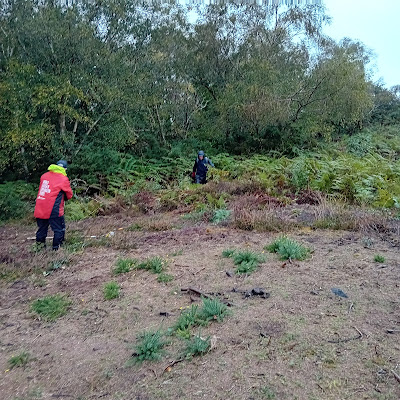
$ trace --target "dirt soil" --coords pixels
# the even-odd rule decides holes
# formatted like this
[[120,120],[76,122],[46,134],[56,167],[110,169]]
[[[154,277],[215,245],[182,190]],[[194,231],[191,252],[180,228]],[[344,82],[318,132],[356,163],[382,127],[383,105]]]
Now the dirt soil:
[[[87,246],[68,251],[32,253],[35,225],[8,225],[0,228],[0,375],[0,396],[1,400],[60,399],[146,400],[155,399],[400,399],[400,346],[400,249],[381,238],[355,232],[302,229],[288,235],[313,249],[311,260],[286,262],[263,250],[278,234],[242,231],[204,223],[185,223],[168,231],[126,230],[130,226],[146,219],[113,215],[68,224],[67,235],[98,236],[86,240]],[[181,311],[201,299],[180,289],[193,287],[232,303],[230,317],[201,328],[201,335],[212,337],[213,349],[203,356],[181,361],[167,368],[174,361],[179,360],[184,340],[171,336],[163,360],[127,366],[139,333],[149,330],[165,330],[174,325]],[[141,260],[158,255],[168,262],[168,271],[175,279],[168,283],[159,283],[155,274],[145,270],[135,270],[115,276],[111,273],[118,258],[133,257]],[[42,321],[30,309],[33,300],[57,293],[66,295],[72,302],[67,314],[53,322]],[[222,257],[222,251],[229,248],[250,249],[265,254],[268,260],[249,276],[237,276],[231,259]],[[121,296],[113,300],[104,300],[103,285],[113,279],[121,285]],[[8,361],[23,351],[30,353],[30,359],[25,366],[11,368]],[[247,291],[261,287],[271,295],[268,299],[257,296],[246,297],[239,291]],[[69,258],[69,264],[44,275],[50,262]],[[168,218],[172,226],[181,216],[172,214],[150,218]],[[344,298],[332,293],[334,288],[340,288],[348,297]],[[385,257],[385,263],[373,262],[376,253]]]

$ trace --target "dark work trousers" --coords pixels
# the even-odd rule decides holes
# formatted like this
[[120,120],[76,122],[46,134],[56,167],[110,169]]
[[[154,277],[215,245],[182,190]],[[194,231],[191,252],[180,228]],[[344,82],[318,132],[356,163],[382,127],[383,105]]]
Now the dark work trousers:
[[207,182],[206,177],[206,175],[197,175],[196,173],[195,178],[195,183],[200,184],[205,184]]
[[38,230],[36,234],[36,242],[45,244],[49,225],[54,232],[53,245],[53,250],[58,250],[62,244],[64,240],[65,234],[65,224],[64,216],[58,217],[53,217],[49,219],[43,219],[37,218]]

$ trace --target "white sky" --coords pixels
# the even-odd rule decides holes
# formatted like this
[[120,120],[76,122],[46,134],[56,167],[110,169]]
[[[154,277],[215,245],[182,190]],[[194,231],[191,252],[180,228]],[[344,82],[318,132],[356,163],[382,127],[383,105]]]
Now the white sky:
[[381,79],[385,86],[389,88],[394,85],[400,84],[400,0],[323,0],[323,4],[327,7],[327,14],[332,17],[332,24],[325,29],[326,33],[337,41],[345,37],[361,41],[365,46],[373,51],[376,56],[375,63],[375,74],[372,76],[374,81]]

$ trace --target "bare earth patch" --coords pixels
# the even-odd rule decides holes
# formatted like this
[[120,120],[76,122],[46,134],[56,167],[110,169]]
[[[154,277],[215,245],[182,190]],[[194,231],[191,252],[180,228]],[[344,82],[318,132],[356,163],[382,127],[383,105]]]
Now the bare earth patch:
[[[289,236],[312,249],[312,257],[305,261],[285,262],[263,249],[279,234],[244,231],[203,223],[182,223],[180,216],[173,213],[161,216],[132,218],[121,215],[97,218],[68,224],[68,234],[86,236],[85,245],[70,251],[31,253],[35,226],[10,225],[0,228],[0,368],[0,391],[2,400],[31,399],[263,399],[400,399],[400,383],[396,378],[400,372],[400,251],[390,242],[361,233],[303,228],[292,231]],[[182,310],[201,300],[196,294],[180,290],[194,288],[231,304],[231,315],[222,322],[214,322],[199,330],[202,337],[212,337],[212,349],[203,356],[184,360],[167,367],[180,359],[185,339],[167,335],[166,355],[159,361],[127,366],[139,333],[149,330],[166,332],[175,323]],[[145,259],[160,256],[168,266],[166,272],[175,278],[169,283],[159,283],[156,275],[144,269],[113,276],[112,271],[118,258]],[[42,321],[30,309],[33,300],[54,294],[64,294],[72,302],[67,314],[53,322]],[[222,257],[223,249],[248,249],[265,254],[267,261],[249,276],[236,275],[232,259]],[[103,284],[115,280],[121,287],[120,298],[104,300]],[[10,367],[9,360],[24,351],[31,356],[25,366]],[[254,295],[247,298],[243,293],[260,287],[271,295],[267,298]],[[373,262],[376,253],[385,257],[384,263]],[[331,289],[341,289],[348,297],[339,297]]]

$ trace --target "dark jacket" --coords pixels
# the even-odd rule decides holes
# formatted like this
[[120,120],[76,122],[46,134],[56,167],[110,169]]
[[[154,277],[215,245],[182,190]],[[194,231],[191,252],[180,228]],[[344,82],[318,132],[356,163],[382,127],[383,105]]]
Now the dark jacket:
[[202,161],[198,158],[196,159],[194,164],[193,171],[194,172],[199,176],[206,176],[208,170],[208,166],[206,165],[212,165],[210,166],[215,167],[211,160],[210,160],[206,157],[204,157]]
[[65,169],[57,165],[52,164],[48,167],[49,171],[41,176],[39,189],[36,201],[34,216],[41,219],[46,219],[63,216],[64,214],[64,195],[68,199],[72,198],[73,194],[68,177],[66,175]]

